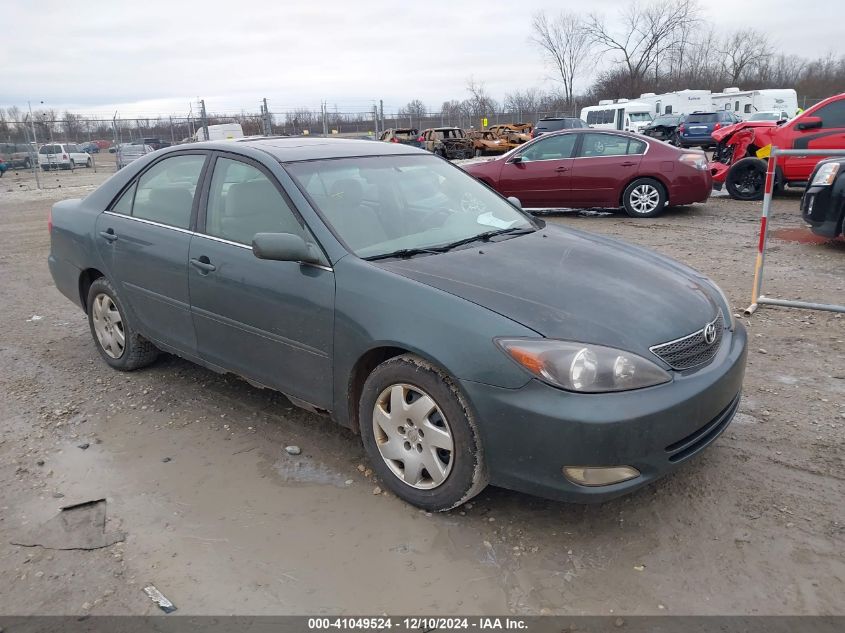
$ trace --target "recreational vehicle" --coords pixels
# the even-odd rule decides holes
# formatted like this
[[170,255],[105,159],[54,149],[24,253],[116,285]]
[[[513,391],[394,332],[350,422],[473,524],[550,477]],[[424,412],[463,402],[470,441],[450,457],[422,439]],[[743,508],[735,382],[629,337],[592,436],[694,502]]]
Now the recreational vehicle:
[[648,93],[641,94],[638,101],[652,105],[652,116],[654,117],[666,114],[683,115],[698,111],[709,111],[713,109],[710,90],[694,90],[686,89],[684,90],[660,94]]
[[788,118],[794,117],[798,110],[797,95],[795,89],[767,89],[748,91],[741,91],[738,87],[727,88],[721,93],[712,94],[713,109],[728,111],[743,119],[747,119],[754,113],[760,111],[768,111],[785,112]]

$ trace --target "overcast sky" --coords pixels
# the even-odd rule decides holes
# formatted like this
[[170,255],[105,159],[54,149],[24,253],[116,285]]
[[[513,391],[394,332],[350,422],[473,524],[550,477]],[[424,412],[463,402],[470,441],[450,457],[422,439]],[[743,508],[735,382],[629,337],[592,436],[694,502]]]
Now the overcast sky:
[[[419,2],[397,0],[243,1],[202,1],[0,0],[3,60],[0,64],[0,107],[27,104],[112,116],[117,109],[122,116],[187,113],[190,103],[201,96],[212,112],[257,111],[260,98],[267,97],[271,111],[280,112],[302,106],[318,108],[321,99],[343,111],[364,111],[381,97],[390,113],[413,98],[422,99],[429,108],[437,109],[446,98],[466,98],[466,80],[471,76],[484,84],[491,95],[500,100],[510,90],[551,86],[538,50],[529,42],[531,16],[536,10],[589,9],[611,17],[627,3],[613,0],[426,0]],[[722,31],[751,25],[766,32],[780,51],[812,57],[842,51],[845,3],[816,0],[731,0],[727,2],[702,2],[702,15]],[[609,61],[592,62],[580,83],[586,87],[593,71]]]

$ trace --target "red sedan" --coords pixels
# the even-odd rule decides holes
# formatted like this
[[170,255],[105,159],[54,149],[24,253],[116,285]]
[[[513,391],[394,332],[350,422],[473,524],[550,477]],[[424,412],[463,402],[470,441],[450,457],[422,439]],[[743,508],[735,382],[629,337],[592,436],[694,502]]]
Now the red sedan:
[[705,154],[698,150],[682,150],[662,142],[627,132],[588,130],[570,130],[542,136],[490,161],[465,166],[465,170],[503,195],[517,197],[525,208],[591,207],[623,207],[631,217],[652,217],[660,214],[666,204],[681,205],[707,201],[713,186]]

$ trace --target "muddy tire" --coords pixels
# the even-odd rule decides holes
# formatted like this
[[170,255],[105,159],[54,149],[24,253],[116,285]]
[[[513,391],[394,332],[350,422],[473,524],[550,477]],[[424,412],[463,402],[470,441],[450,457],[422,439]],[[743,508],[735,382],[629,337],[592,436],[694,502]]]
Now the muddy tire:
[[111,367],[123,371],[131,371],[148,365],[155,360],[159,352],[155,346],[136,332],[129,319],[129,315],[111,283],[104,276],[93,281],[88,294],[86,306],[91,333],[100,355]]
[[746,201],[761,200],[764,194],[767,165],[764,161],[755,157],[746,157],[736,162],[728,171],[725,182],[726,188],[731,198]]
[[386,487],[405,501],[428,511],[446,511],[466,502],[484,489],[489,481],[477,426],[470,408],[450,377],[415,355],[404,355],[387,360],[376,368],[366,380],[359,403],[360,430],[363,444],[374,469]]
[[629,216],[637,218],[654,217],[662,213],[667,201],[667,195],[662,183],[650,178],[639,178],[630,183],[623,192],[622,201],[626,212]]

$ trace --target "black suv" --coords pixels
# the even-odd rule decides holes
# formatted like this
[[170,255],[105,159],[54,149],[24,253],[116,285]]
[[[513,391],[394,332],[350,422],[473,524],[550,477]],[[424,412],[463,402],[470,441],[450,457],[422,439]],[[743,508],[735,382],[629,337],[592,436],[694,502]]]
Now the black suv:
[[535,138],[545,133],[558,131],[565,129],[570,129],[587,128],[588,124],[579,118],[569,117],[547,117],[539,120],[532,132],[532,138]]
[[820,161],[810,177],[809,185],[803,195],[801,203],[802,217],[811,227],[812,232],[823,237],[835,238],[839,235],[845,233],[843,226],[845,222],[845,157]]

